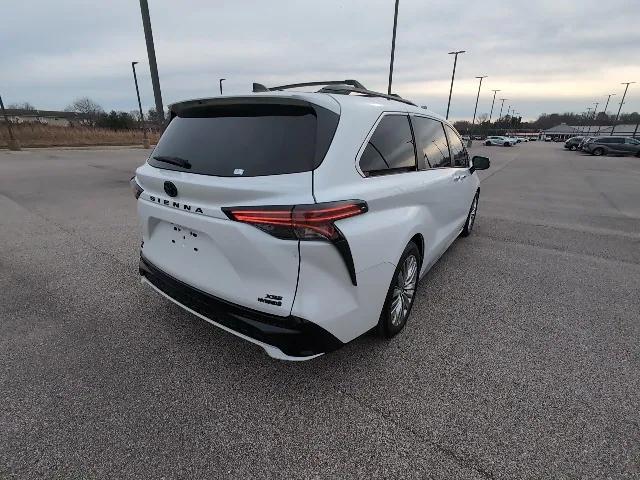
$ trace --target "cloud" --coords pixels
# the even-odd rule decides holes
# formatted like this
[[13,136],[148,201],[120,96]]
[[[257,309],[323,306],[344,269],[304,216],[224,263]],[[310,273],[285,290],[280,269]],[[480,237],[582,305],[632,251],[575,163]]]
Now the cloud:
[[[441,113],[446,107],[452,63],[448,50],[467,49],[459,59],[452,103],[452,118],[467,118],[473,114],[478,75],[486,75],[478,111],[490,112],[492,89],[498,87],[520,112],[531,118],[544,111],[583,110],[612,92],[622,93],[621,81],[640,80],[640,68],[635,60],[640,37],[633,0],[609,0],[605,6],[598,0],[582,0],[578,2],[485,0],[481,2],[400,0],[393,90]],[[270,84],[319,79],[356,78],[372,89],[386,90],[394,0],[331,0],[323,2],[278,1],[270,2],[247,0],[232,2],[149,0],[164,103],[191,97],[216,95],[219,77],[226,77],[226,93],[247,93],[253,81]],[[53,2],[33,0],[29,2],[9,2],[4,8],[5,19],[0,35],[0,56],[3,62],[0,90],[7,102],[29,101],[42,108],[62,108],[76,97],[90,96],[107,108],[131,110],[136,104],[129,62],[136,59],[144,106],[154,105],[138,2],[131,0]],[[624,110],[640,110],[640,84],[630,88]]]

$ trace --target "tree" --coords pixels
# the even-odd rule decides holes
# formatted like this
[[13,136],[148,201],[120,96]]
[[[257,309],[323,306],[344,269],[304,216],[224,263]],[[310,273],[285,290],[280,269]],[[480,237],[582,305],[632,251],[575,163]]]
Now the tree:
[[140,114],[139,110],[131,110],[129,113],[129,114],[132,118],[134,121],[139,123],[141,119],[140,118]]
[[88,97],[83,97],[77,99],[65,108],[65,111],[79,113],[83,118],[83,123],[94,126],[98,120],[104,113],[104,111],[102,107]]
[[154,123],[158,125],[163,125],[165,121],[165,120],[168,116],[168,111],[167,113],[164,118],[163,118],[157,114],[155,109],[154,108],[150,108],[146,116],[146,120],[149,122]]
[[465,134],[469,133],[471,126],[471,122],[464,120],[460,120],[462,121],[457,121],[453,123],[453,125],[459,133]]
[[96,122],[96,126],[103,128],[107,128],[117,130],[132,129],[134,126],[134,119],[129,113],[125,112],[112,110],[109,114],[102,113]]
[[36,109],[33,105],[28,102],[24,101],[26,102],[8,104],[7,108],[10,109],[15,109],[24,110],[35,111]]

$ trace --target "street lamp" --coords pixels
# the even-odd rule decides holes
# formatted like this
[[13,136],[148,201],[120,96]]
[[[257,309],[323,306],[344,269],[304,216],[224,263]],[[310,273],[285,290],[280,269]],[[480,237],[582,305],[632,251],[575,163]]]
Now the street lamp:
[[[609,102],[611,97],[617,95],[614,93],[610,94],[609,93],[603,112],[605,114],[605,118],[606,118],[606,114]],[[598,129],[596,133],[596,135],[598,135],[600,131],[601,127],[601,125],[598,125]]]
[[449,55],[453,55],[455,56],[452,76],[449,96],[446,117],[446,119],[448,119],[450,108],[451,98],[452,94],[452,90],[454,81],[457,62],[458,55],[466,52],[463,50],[461,51],[456,51],[448,52]]
[[491,122],[492,114],[494,108],[494,104],[497,91],[498,92],[502,90],[497,89],[495,90],[491,90],[494,92],[491,109],[489,120],[489,124]]
[[500,112],[499,119],[502,119],[502,114],[504,103],[504,102],[509,99],[503,98],[499,100],[501,100],[502,101],[501,106]]
[[627,85],[625,87],[625,88],[621,102],[615,119],[612,128],[611,132],[611,136],[613,136],[614,131],[619,117],[622,106],[624,103],[625,97],[630,84],[637,83],[635,82],[622,82],[621,84]]
[[222,82],[226,80],[226,78],[220,78],[219,81],[219,87],[220,93],[222,96],[223,92],[222,87]]
[[394,20],[392,38],[392,42],[390,60],[389,76],[388,85],[388,95],[391,95],[392,82],[395,47],[396,35],[397,23],[399,0],[396,0],[395,3]]
[[133,61],[131,64],[133,72],[134,80],[136,91],[140,117],[140,122],[142,127],[143,135],[143,147],[146,149],[150,148],[150,143],[148,138],[146,129],[144,124],[144,120],[140,97],[138,84],[135,66],[138,62]]
[[479,96],[481,89],[482,82],[484,78],[487,78],[487,76],[478,76],[474,78],[480,79],[479,80],[479,86],[475,105],[473,118],[470,135],[469,136],[468,146],[471,147],[472,145],[472,135],[474,131],[475,121],[477,111],[477,107],[479,99]]
[[4,105],[0,95],[0,108],[2,111],[9,137],[8,142],[8,146],[9,150],[18,151],[20,150],[20,147],[12,132],[11,123],[6,113]]

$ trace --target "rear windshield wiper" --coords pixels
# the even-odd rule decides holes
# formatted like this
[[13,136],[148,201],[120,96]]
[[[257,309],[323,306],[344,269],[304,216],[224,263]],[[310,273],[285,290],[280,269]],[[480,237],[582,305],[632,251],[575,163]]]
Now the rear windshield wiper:
[[174,156],[164,156],[158,155],[160,156],[152,156],[153,159],[161,162],[168,163],[174,165],[179,166],[186,169],[190,169],[191,165],[189,161],[180,157]]

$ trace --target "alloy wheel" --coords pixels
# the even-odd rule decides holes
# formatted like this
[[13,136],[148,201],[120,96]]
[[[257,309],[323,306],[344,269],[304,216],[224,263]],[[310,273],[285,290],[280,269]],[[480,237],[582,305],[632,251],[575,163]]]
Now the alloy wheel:
[[405,260],[395,279],[395,284],[393,288],[392,299],[390,308],[391,318],[391,322],[394,327],[401,325],[405,321],[411,306],[416,287],[418,275],[418,263],[417,258],[413,255],[409,255]]
[[469,216],[469,221],[467,229],[469,232],[472,230],[476,216],[478,204],[478,196],[476,195],[473,201],[471,209]]

